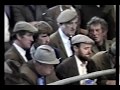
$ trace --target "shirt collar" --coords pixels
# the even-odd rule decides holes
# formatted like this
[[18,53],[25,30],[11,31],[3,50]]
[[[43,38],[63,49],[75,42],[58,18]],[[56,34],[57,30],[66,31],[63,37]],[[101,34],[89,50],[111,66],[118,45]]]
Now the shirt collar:
[[65,39],[64,40],[68,41],[69,39],[69,37],[64,34],[61,28],[59,28],[58,31],[59,32],[61,37]]
[[26,51],[25,50],[15,43],[13,43],[13,44],[20,54],[24,55],[25,57]]
[[75,55],[74,55],[76,60],[78,64],[82,66],[86,66],[88,62],[86,60],[85,63],[82,63],[80,59]]

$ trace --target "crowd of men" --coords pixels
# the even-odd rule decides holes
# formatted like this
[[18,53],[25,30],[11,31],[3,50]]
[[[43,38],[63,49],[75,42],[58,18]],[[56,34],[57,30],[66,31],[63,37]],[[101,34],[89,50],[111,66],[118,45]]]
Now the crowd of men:
[[[4,75],[5,85],[44,85],[67,78],[79,75],[84,75],[93,72],[110,69],[116,68],[116,23],[115,10],[114,5],[58,5],[49,7],[46,5],[5,5],[4,14],[4,21],[5,19],[4,26],[4,37],[5,51],[4,58],[5,56],[4,65],[4,69],[5,77]],[[86,80],[96,81],[91,85],[116,85],[116,73],[108,75],[104,75],[94,78],[88,78],[69,84],[70,85],[87,85]]]

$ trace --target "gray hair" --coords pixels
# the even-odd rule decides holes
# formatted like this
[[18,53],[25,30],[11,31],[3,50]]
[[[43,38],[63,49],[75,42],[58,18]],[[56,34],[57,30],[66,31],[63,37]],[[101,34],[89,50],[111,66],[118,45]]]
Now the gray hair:
[[95,25],[100,24],[102,28],[103,32],[104,30],[108,31],[108,25],[106,21],[102,18],[95,16],[94,17],[93,16],[87,24],[87,29],[90,30],[90,26],[93,25]]

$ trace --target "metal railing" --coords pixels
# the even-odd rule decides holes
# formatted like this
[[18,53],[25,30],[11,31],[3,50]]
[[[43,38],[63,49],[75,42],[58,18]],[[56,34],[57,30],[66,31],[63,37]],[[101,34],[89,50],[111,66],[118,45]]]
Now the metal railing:
[[85,79],[98,77],[99,76],[105,75],[114,74],[116,71],[116,69],[108,69],[106,70],[98,71],[87,74],[83,75],[80,75],[68,78],[64,79],[51,83],[47,84],[48,85],[63,85],[71,83]]

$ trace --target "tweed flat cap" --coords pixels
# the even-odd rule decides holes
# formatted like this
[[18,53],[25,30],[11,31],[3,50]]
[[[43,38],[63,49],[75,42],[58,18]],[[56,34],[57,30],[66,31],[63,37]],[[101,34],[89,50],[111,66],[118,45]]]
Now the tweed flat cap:
[[37,28],[34,27],[34,26],[27,22],[23,21],[20,21],[16,23],[14,27],[13,32],[17,32],[23,30],[27,30],[25,31],[32,32],[33,33],[38,31]]
[[59,59],[57,59],[53,48],[48,45],[42,45],[38,47],[34,55],[34,60],[35,60],[41,63],[50,64],[59,64],[59,62],[60,64]]
[[90,43],[94,44],[94,41],[90,38],[87,36],[80,34],[73,36],[71,40],[72,44],[81,43]]
[[38,22],[34,25],[38,30],[38,32],[43,33],[51,33],[53,31],[53,27],[52,29],[51,25],[44,21],[40,21]]
[[70,9],[67,9],[65,10],[59,14],[58,18],[57,16],[57,21],[58,23],[62,23],[67,22],[73,19],[77,16],[77,12]]

